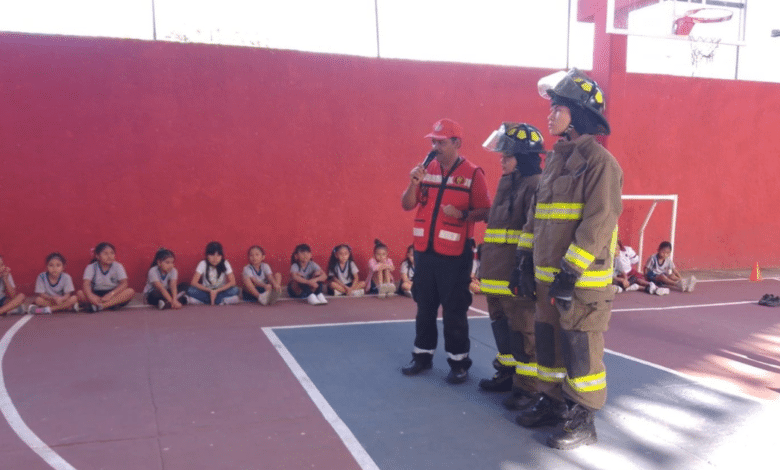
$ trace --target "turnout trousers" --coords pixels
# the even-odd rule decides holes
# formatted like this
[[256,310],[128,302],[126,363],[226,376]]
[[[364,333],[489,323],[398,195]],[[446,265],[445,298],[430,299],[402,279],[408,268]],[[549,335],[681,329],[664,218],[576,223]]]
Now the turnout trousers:
[[487,304],[498,351],[497,359],[501,365],[514,367],[513,387],[532,393],[537,391],[536,383],[537,371],[534,328],[535,330],[535,304],[532,300],[509,296],[487,295]]
[[473,257],[472,245],[467,242],[465,251],[459,256],[443,256],[430,251],[423,252],[415,251],[415,272],[412,293],[417,306],[416,321],[415,353],[424,353],[433,354],[437,345],[437,317],[440,304],[442,309],[444,344],[450,364],[463,361],[466,368],[471,364],[468,355],[470,347],[467,313],[472,301],[472,296],[468,289]]
[[603,334],[607,329],[611,314],[612,298],[601,291],[585,289],[575,289],[572,304],[569,310],[564,311],[550,304],[548,283],[537,282],[537,299],[535,317],[536,354],[539,391],[558,401],[562,401],[567,398],[591,410],[601,409],[605,404],[607,393],[605,366],[603,362],[604,346]]

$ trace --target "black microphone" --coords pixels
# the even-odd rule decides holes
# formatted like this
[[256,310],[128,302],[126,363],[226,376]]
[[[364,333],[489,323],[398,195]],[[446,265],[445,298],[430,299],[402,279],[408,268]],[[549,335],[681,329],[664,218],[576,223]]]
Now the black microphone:
[[427,167],[431,162],[437,155],[438,155],[439,151],[434,149],[429,152],[422,164],[423,168],[427,168]]

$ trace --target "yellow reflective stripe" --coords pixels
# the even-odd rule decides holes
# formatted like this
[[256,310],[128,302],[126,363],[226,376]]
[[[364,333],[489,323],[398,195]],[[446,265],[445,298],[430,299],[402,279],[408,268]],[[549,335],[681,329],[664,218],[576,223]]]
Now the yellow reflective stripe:
[[541,219],[582,220],[582,212],[584,207],[584,203],[537,203],[535,211],[535,218]]
[[606,371],[578,378],[567,378],[567,382],[575,391],[582,392],[590,392],[605,389],[606,387]]
[[[612,269],[600,271],[585,271],[575,283],[575,287],[584,288],[596,288],[605,287],[612,283]],[[538,266],[535,266],[535,279],[541,282],[551,283],[556,275],[560,270],[559,268]]]
[[484,241],[486,243],[491,243],[502,244],[507,243],[507,229],[500,229],[490,228],[485,230]]
[[497,354],[497,359],[500,364],[508,367],[515,366],[517,363],[513,355],[509,354]]
[[543,381],[548,382],[562,382],[566,375],[566,368],[549,368],[539,365],[538,364],[537,369],[538,378]]
[[526,248],[531,250],[533,247],[534,236],[533,233],[521,231],[519,235],[518,247]]
[[513,296],[512,292],[508,288],[509,282],[504,280],[482,279],[480,281],[481,292],[485,294],[504,295],[509,296]]
[[594,262],[595,256],[578,246],[572,243],[569,247],[565,256],[564,259],[571,264],[579,267],[584,270]]
[[525,363],[517,362],[515,368],[515,374],[530,377],[537,377],[538,373],[537,372],[538,365],[535,363]]
[[581,277],[575,282],[575,287],[591,288],[604,287],[612,283],[612,279],[613,269],[601,271],[585,271]]
[[485,230],[484,241],[485,243],[504,244],[517,244],[519,240],[521,232],[520,230],[503,229],[495,228],[490,228]]

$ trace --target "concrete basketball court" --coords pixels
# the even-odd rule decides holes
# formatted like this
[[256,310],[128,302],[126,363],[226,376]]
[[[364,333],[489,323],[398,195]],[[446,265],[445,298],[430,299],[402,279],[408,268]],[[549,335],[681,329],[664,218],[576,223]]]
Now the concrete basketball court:
[[7,469],[382,469],[723,469],[772,467],[780,378],[780,310],[756,305],[763,293],[779,293],[780,281],[748,282],[742,273],[699,273],[709,281],[700,283],[694,293],[658,297],[636,292],[617,295],[610,330],[606,336],[609,395],[606,407],[597,415],[598,444],[570,451],[549,450],[543,442],[550,429],[528,430],[515,425],[514,414],[501,408],[502,395],[479,391],[477,380],[491,375],[495,349],[483,297],[476,295],[470,323],[474,364],[468,383],[454,386],[444,383],[447,367],[441,344],[432,369],[415,378],[401,375],[398,368],[409,360],[414,331],[414,307],[411,299],[335,298],[327,306],[315,307],[288,300],[269,308],[246,304],[222,307],[191,307],[181,311],[159,311],[145,307],[93,315],[67,314],[0,318],[0,407],[5,418],[0,425],[0,468]]

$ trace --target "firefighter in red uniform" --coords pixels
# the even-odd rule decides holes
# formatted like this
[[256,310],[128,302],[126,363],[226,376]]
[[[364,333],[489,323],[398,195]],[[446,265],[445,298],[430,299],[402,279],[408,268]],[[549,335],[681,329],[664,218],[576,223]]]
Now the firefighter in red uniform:
[[597,442],[594,415],[605,404],[607,387],[605,366],[603,362],[604,342],[603,333],[607,330],[614,293],[610,287],[617,236],[617,223],[622,209],[621,198],[623,173],[615,158],[595,139],[594,134],[610,134],[609,124],[603,114],[605,104],[602,91],[594,81],[576,68],[540,79],[539,92],[552,101],[548,122],[550,133],[561,137],[547,156],[532,214],[520,235],[518,246],[518,267],[510,284],[520,296],[536,297],[535,332],[539,396],[520,412],[516,422],[526,427],[563,424],[546,439],[549,446],[560,449],[570,449]]
[[442,308],[444,342],[451,370],[445,380],[454,384],[466,382],[471,364],[467,314],[472,298],[468,288],[473,258],[473,228],[475,222],[485,220],[491,204],[483,170],[459,155],[462,140],[462,130],[459,124],[449,119],[441,119],[434,124],[433,131],[425,137],[431,139],[433,149],[426,162],[411,169],[409,185],[402,195],[402,208],[407,211],[417,208],[413,231],[414,239],[415,273],[412,295],[417,304],[416,333],[411,362],[402,368],[404,375],[415,375],[432,367],[432,359],[437,343],[437,317],[440,304]]
[[514,267],[515,255],[521,231],[525,224],[539,182],[541,170],[541,154],[545,152],[541,132],[533,126],[523,123],[504,123],[483,144],[484,149],[501,153],[502,172],[490,212],[481,253],[480,276],[482,293],[486,294],[492,329],[498,352],[493,364],[496,369],[495,375],[490,379],[484,379],[479,382],[480,388],[487,391],[510,391],[514,392],[502,402],[507,409],[519,409],[536,391],[537,367],[535,357],[534,324],[535,305],[532,299],[515,297],[508,286]]

